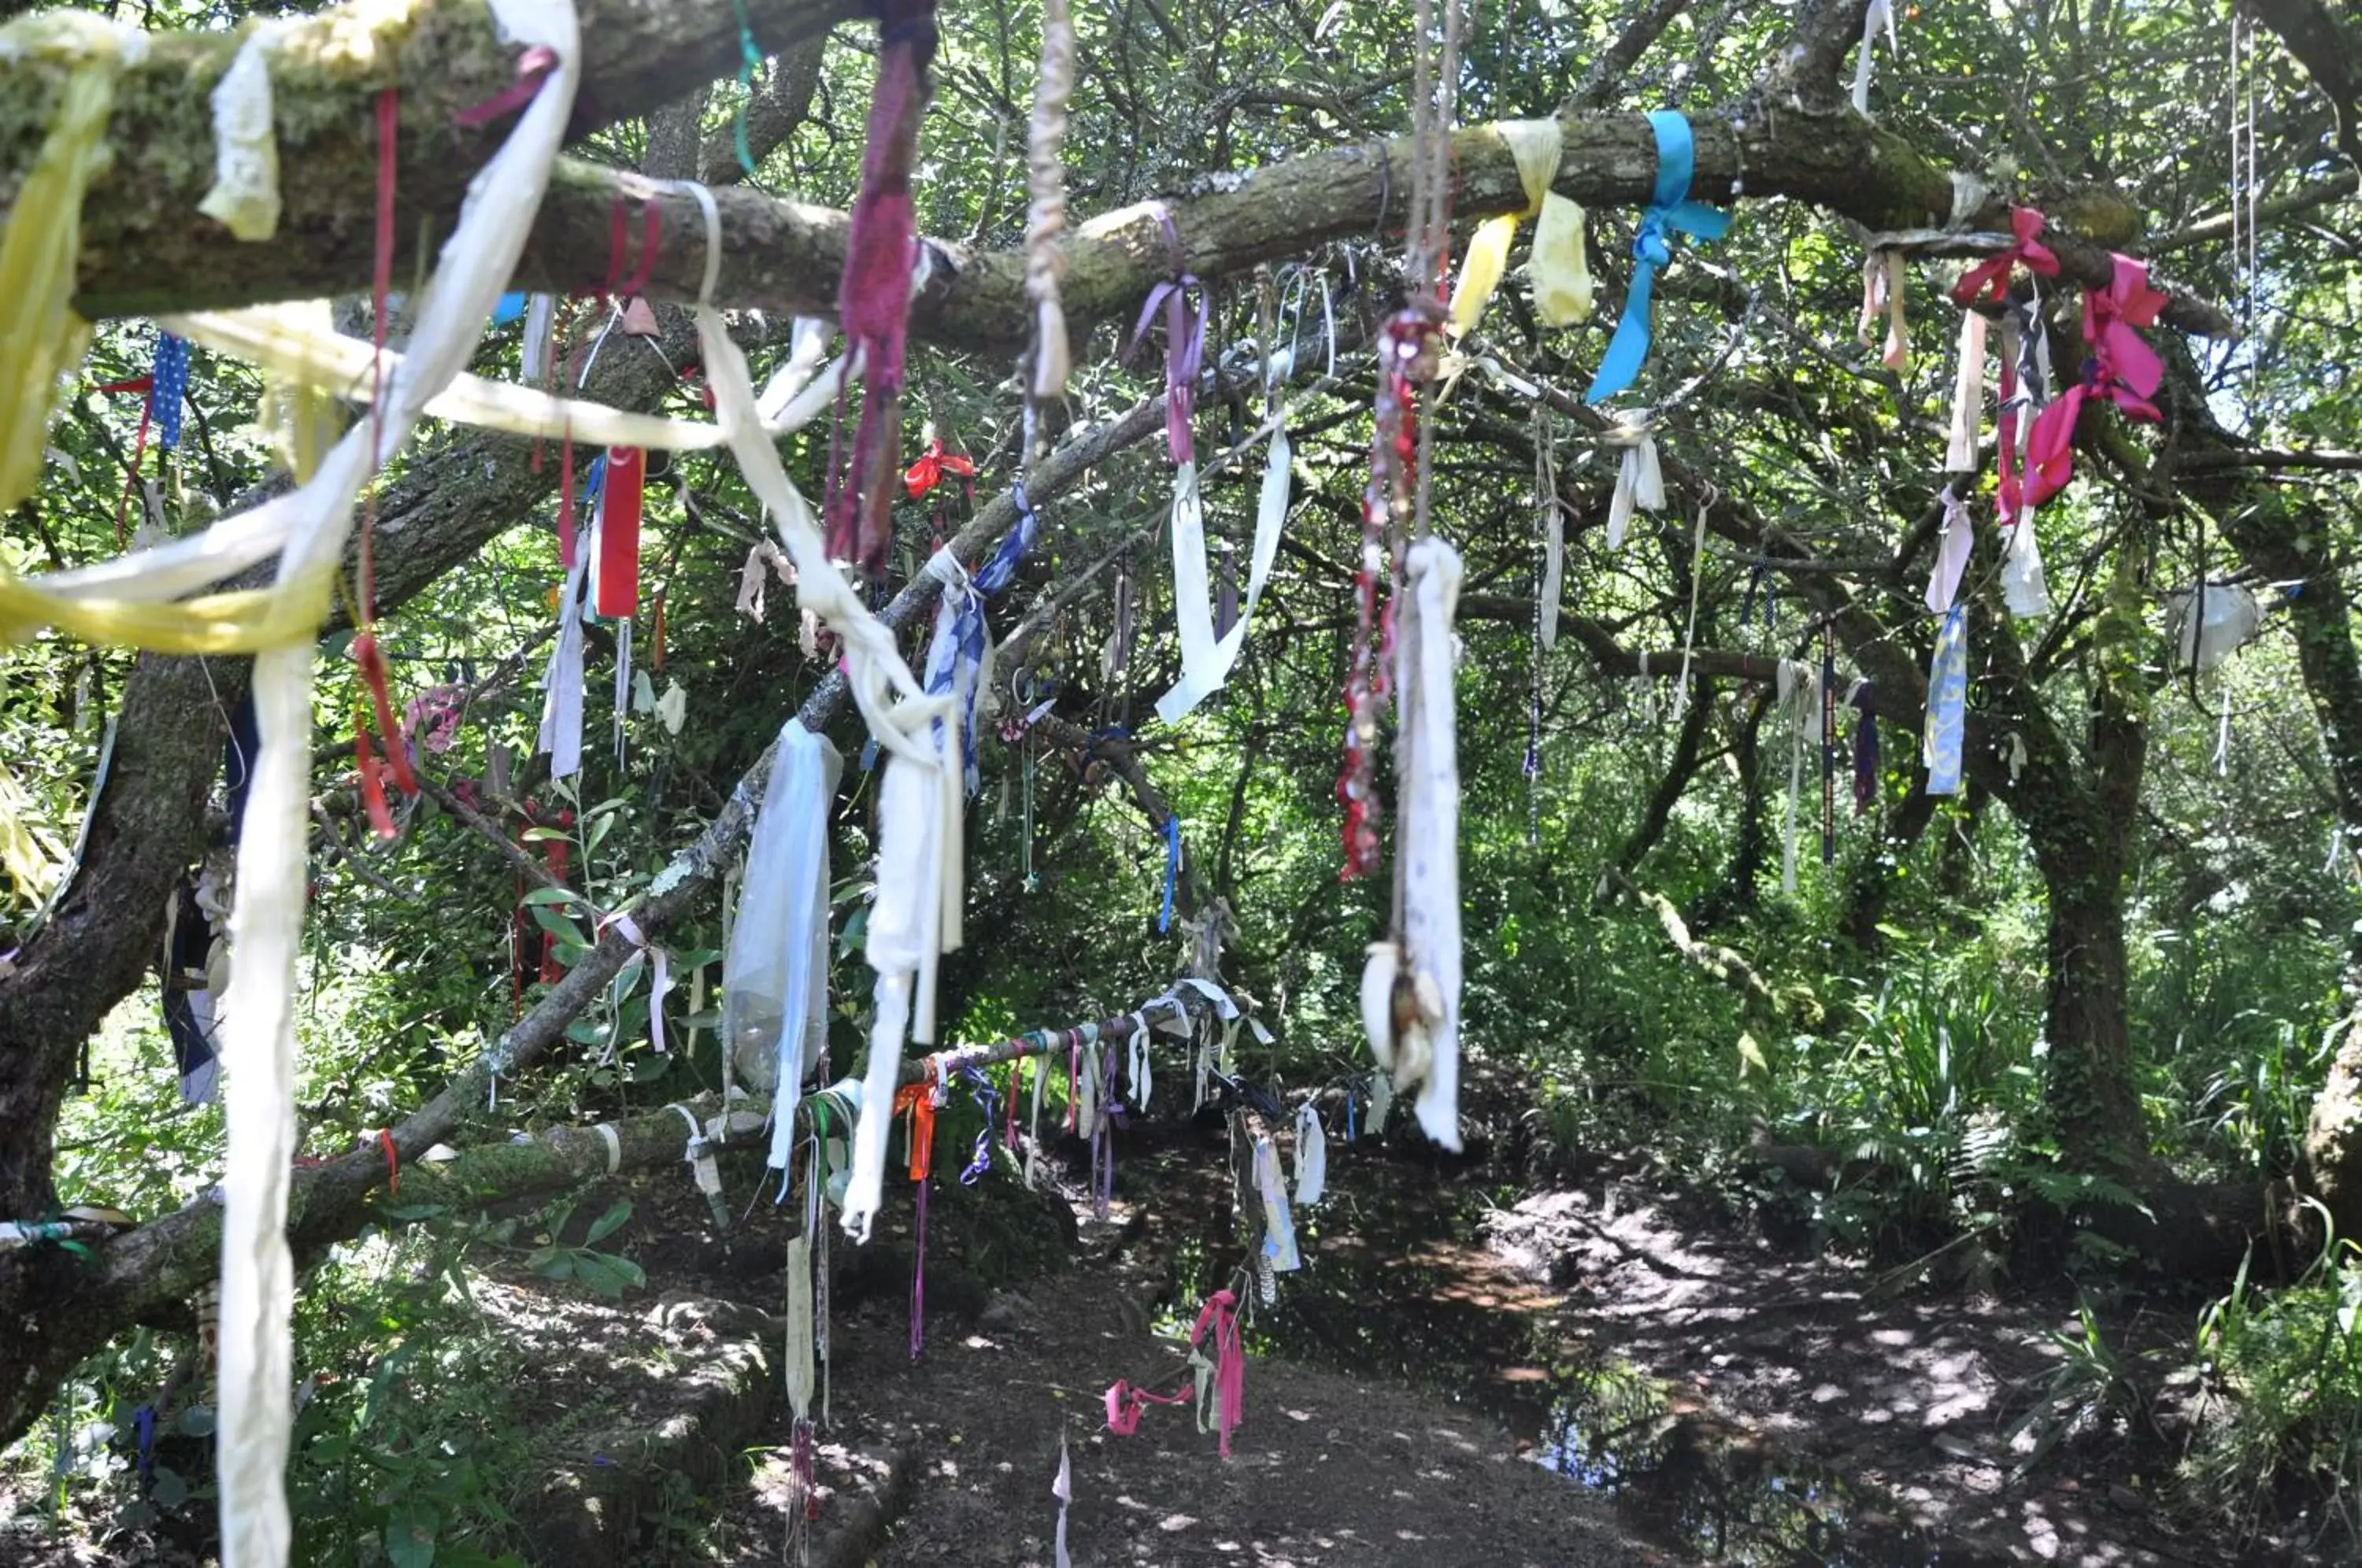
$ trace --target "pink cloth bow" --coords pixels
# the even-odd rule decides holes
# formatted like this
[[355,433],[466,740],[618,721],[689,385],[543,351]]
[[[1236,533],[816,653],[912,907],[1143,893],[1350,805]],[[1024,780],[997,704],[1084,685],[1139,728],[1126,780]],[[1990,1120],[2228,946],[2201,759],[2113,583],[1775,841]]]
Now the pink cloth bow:
[[2014,244],[1972,269],[1960,279],[1952,291],[1953,301],[1964,306],[1981,303],[1999,304],[2006,300],[2008,284],[2015,265],[2022,261],[2031,272],[2056,277],[2060,268],[2056,254],[2037,240],[2047,221],[2038,209],[2014,206],[2010,211]]
[[1107,1419],[1109,1430],[1119,1436],[1134,1435],[1145,1408],[1149,1404],[1175,1405],[1185,1402],[1188,1397],[1185,1391],[1164,1396],[1131,1385],[1120,1379],[1106,1391]]
[[2086,291],[2082,328],[2090,350],[2081,381],[2039,414],[2027,438],[2026,502],[2037,506],[2063,490],[2072,476],[2072,445],[2080,414],[2085,403],[2094,398],[2114,403],[2127,416],[2156,424],[2163,415],[2151,400],[2162,381],[2163,364],[2136,329],[2155,324],[2170,297],[2147,284],[2146,263],[2116,255],[2111,285],[2104,291]]

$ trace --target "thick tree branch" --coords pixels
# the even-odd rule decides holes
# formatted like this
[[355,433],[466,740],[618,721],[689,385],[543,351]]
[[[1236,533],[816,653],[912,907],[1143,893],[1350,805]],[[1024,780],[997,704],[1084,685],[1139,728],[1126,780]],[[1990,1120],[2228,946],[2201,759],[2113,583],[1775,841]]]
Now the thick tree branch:
[[2335,15],[2323,0],[2243,0],[2254,17],[2279,35],[2331,105],[2336,120],[2339,147],[2350,162],[2362,171],[2362,47],[2353,25]]

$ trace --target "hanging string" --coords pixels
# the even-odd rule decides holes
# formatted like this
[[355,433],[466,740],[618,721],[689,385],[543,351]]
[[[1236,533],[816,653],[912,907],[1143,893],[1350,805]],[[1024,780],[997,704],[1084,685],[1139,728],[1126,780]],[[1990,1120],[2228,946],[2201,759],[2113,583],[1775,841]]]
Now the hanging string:
[[761,64],[763,57],[756,42],[744,0],[732,0],[737,22],[741,59],[737,78],[740,94],[734,118],[734,151],[743,171],[751,184],[756,172],[748,138],[748,108],[753,96],[755,73]]

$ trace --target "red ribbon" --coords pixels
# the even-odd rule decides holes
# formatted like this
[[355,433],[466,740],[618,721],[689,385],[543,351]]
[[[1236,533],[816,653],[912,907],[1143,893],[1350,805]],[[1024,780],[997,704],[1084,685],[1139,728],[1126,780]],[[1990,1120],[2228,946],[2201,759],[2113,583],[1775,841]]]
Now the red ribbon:
[[2035,208],[2013,206],[2010,216],[2015,243],[1968,271],[1954,287],[1951,298],[1963,306],[1984,303],[1998,304],[2006,300],[2009,282],[2014,268],[2022,261],[2030,272],[2057,277],[2060,266],[2055,254],[2036,238],[2047,226],[2044,215]]
[[660,209],[653,203],[644,204],[642,241],[637,271],[626,282],[621,276],[628,249],[625,202],[619,196],[611,204],[610,254],[607,272],[600,293],[603,296],[634,297],[645,293],[651,278],[661,242],[662,224]]
[[537,94],[544,81],[558,63],[555,50],[546,46],[535,46],[526,50],[517,61],[517,80],[497,95],[479,105],[458,112],[454,116],[455,123],[464,128],[479,128],[525,105]]
[[2162,381],[2163,364],[2136,329],[2154,325],[2170,297],[2147,284],[2146,263],[2116,255],[2110,286],[2105,291],[2085,291],[2082,331],[2090,349],[2080,382],[2038,414],[2027,438],[2026,503],[2037,506],[2063,490],[2073,475],[2072,444],[2081,410],[2093,400],[2113,403],[2129,417],[2159,423],[2163,415],[2151,400]]
[[949,474],[971,481],[968,486],[971,501],[973,494],[972,480],[977,470],[973,459],[963,454],[948,451],[941,437],[932,441],[925,452],[904,471],[903,478],[908,495],[914,500],[923,498],[939,486],[944,475]]
[[397,1147],[389,1131],[379,1132],[379,1140],[386,1160],[389,1173],[389,1194],[398,1195],[400,1161]]
[[636,613],[638,596],[640,529],[644,512],[645,453],[637,447],[612,447],[608,450],[602,484],[597,613],[611,620]]
[[397,830],[391,812],[381,772],[381,766],[371,745],[365,713],[357,710],[355,720],[355,748],[359,786],[365,809],[373,831],[381,839],[391,840],[396,836]]
[[119,548],[125,545],[128,502],[138,483],[153,413],[153,378],[142,376],[101,384],[96,390],[104,394],[147,394],[136,439],[135,449],[119,502],[116,525],[116,543]]

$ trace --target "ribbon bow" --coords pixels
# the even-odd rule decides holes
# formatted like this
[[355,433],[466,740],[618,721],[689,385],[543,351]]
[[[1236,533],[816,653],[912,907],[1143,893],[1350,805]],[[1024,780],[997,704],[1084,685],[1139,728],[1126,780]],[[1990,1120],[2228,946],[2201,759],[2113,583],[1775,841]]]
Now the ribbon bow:
[[[1204,287],[1193,273],[1179,271],[1150,291],[1135,326],[1131,348],[1136,351],[1159,308],[1164,313],[1166,352],[1166,426],[1169,453],[1176,466],[1194,461],[1192,426],[1195,392],[1201,364],[1207,327]],[[1188,295],[1195,290],[1198,299],[1193,311]]]
[[2162,380],[2162,363],[2136,329],[2154,325],[2169,296],[2147,284],[2146,263],[2116,255],[2111,284],[2107,290],[2085,292],[2082,331],[2091,351],[2083,365],[2081,381],[2039,414],[2028,436],[2026,503],[2037,506],[2064,489],[2072,476],[2072,439],[2082,406],[2093,398],[2114,403],[2128,416],[2157,424],[2163,415],[2151,400]]
[[1651,342],[1651,303],[1655,273],[1672,260],[1670,237],[1676,231],[1707,241],[1722,238],[1729,229],[1730,215],[1687,197],[1694,169],[1694,140],[1686,116],[1674,110],[1659,110],[1649,115],[1657,142],[1658,168],[1652,202],[1644,213],[1633,242],[1635,268],[1621,320],[1584,401],[1595,404],[1628,388],[1639,373]]
[[1130,1436],[1136,1433],[1142,1414],[1149,1404],[1175,1405],[1185,1402],[1189,1396],[1184,1392],[1164,1395],[1132,1386],[1126,1380],[1119,1380],[1106,1391],[1107,1425],[1117,1436]]
[[1965,273],[1951,292],[1955,303],[1965,306],[1981,304],[1998,304],[2006,300],[2009,281],[2015,266],[2022,262],[2031,272],[2056,277],[2060,268],[2056,254],[2037,239],[2047,221],[2038,209],[2013,206],[2010,215],[2015,243]]
[[922,498],[937,488],[944,475],[949,474],[967,480],[971,502],[976,467],[972,458],[963,454],[948,451],[940,437],[931,442],[924,453],[905,470],[903,477],[907,492],[913,501]]

